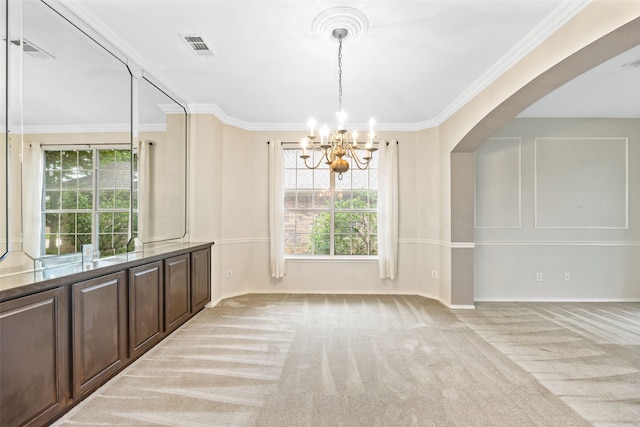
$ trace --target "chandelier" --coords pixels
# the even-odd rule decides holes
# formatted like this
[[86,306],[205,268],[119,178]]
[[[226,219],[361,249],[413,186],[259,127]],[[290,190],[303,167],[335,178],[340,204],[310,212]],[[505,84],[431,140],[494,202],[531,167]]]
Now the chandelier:
[[[323,161],[329,166],[331,173],[338,173],[338,178],[342,181],[342,174],[349,170],[349,162],[345,158],[349,158],[359,169],[363,170],[367,168],[372,158],[373,153],[378,149],[374,145],[375,133],[373,129],[375,122],[372,117],[369,122],[369,133],[366,143],[358,141],[358,131],[350,131],[345,129],[346,114],[342,109],[342,46],[343,40],[348,34],[348,30],[344,28],[336,28],[331,33],[334,38],[338,40],[339,45],[338,50],[338,109],[336,115],[338,125],[337,130],[330,131],[326,124],[319,130],[319,142],[314,134],[316,123],[314,119],[309,119],[310,134],[301,140],[302,153],[300,157],[308,169],[317,169]],[[315,152],[319,153],[319,158],[316,164],[309,164],[308,160],[311,156],[308,152]],[[357,150],[364,151],[364,156],[360,157]]]

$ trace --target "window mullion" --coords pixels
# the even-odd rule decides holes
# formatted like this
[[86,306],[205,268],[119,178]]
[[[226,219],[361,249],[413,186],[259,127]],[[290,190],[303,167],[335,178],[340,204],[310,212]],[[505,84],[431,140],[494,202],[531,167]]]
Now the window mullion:
[[98,205],[98,182],[99,164],[98,149],[94,149],[92,154],[93,158],[93,189],[93,194],[92,213],[91,211],[92,219],[92,224],[91,231],[92,235],[91,239],[94,250],[94,254],[98,249],[98,217],[97,213]]
[[46,214],[50,212],[46,207],[46,191],[48,188],[46,182],[47,171],[46,156],[46,151],[44,150],[41,152],[43,168],[43,172],[41,184],[43,189],[40,200],[41,205],[40,206],[41,217],[40,232],[40,255],[46,254]]
[[331,195],[330,208],[330,254],[331,256],[335,255],[335,175],[337,174],[329,172],[330,174],[330,186],[331,192],[330,190]]

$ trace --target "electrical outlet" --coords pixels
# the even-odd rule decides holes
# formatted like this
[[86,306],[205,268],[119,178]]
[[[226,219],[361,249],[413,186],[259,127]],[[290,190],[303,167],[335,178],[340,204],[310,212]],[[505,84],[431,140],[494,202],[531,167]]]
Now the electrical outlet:
[[542,272],[537,272],[536,275],[536,281],[540,282],[544,281],[543,280]]
[[564,280],[565,282],[569,282],[571,279],[570,272],[565,272],[564,275]]
[[233,274],[232,269],[228,269],[226,273],[227,278],[231,278]]
[[438,274],[437,270],[432,270],[431,275],[432,279],[438,279]]

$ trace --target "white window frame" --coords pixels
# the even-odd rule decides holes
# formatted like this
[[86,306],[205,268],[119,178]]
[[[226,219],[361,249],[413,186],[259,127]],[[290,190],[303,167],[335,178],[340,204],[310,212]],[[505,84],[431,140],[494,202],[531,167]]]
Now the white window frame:
[[[317,260],[321,259],[370,260],[376,260],[378,257],[377,252],[369,255],[355,254],[335,254],[336,231],[335,228],[335,217],[336,213],[346,212],[361,213],[372,213],[377,220],[377,207],[372,207],[365,209],[359,209],[341,210],[335,208],[336,194],[341,190],[335,186],[338,179],[338,174],[329,172],[328,169],[324,169],[329,175],[329,204],[328,208],[317,208],[313,207],[305,208],[286,208],[287,199],[286,196],[287,189],[292,189],[287,187],[285,177],[283,185],[285,193],[283,208],[286,216],[286,212],[315,213],[328,213],[330,217],[329,254],[313,254],[309,253],[301,254],[295,254],[285,253],[285,259],[312,259]],[[295,151],[296,163],[296,170],[304,168],[299,157],[301,151],[299,147],[291,146],[283,146],[285,152]],[[315,182],[311,188],[302,188],[302,190],[308,190],[313,193],[321,188],[315,188]],[[377,188],[372,188],[368,186],[365,191],[369,192],[375,190],[377,196]],[[287,236],[285,233],[285,251],[287,248]],[[283,168],[294,170],[293,168],[286,168],[286,160],[283,164]],[[377,232],[376,234],[376,250],[377,248]],[[301,191],[297,184],[296,190]],[[310,165],[312,159],[308,159]],[[357,169],[354,163],[352,167]],[[351,173],[350,169],[347,173]]]
[[[137,190],[134,186],[130,185],[129,208],[119,208],[107,209],[99,207],[99,198],[100,194],[99,181],[100,161],[99,151],[114,150],[131,151],[132,162],[131,181],[133,184],[135,168],[135,153],[130,144],[115,143],[117,144],[84,145],[80,144],[60,145],[44,145],[42,154],[45,160],[43,164],[43,185],[41,199],[42,229],[40,235],[41,252],[44,257],[64,256],[69,254],[46,254],[46,215],[50,213],[54,214],[77,213],[91,214],[91,243],[97,256],[102,258],[121,254],[102,254],[98,253],[100,240],[99,219],[100,214],[109,213],[127,213],[129,217],[129,224],[127,234],[127,241],[130,242],[132,237],[131,216],[137,214],[137,209],[132,209],[134,194]],[[61,204],[60,209],[46,209],[46,193],[48,189],[46,185],[46,177],[47,169],[46,158],[47,152],[61,152],[64,151],[92,151],[92,204],[91,209],[81,210],[77,209],[63,209]],[[112,232],[112,240],[114,235],[119,233]],[[76,239],[78,234],[76,228]],[[76,189],[77,193],[81,189]]]

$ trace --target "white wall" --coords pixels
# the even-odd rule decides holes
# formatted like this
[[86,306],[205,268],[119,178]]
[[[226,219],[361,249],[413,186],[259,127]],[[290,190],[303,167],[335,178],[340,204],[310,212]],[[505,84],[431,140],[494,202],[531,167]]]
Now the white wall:
[[[513,121],[476,150],[475,289],[475,300],[640,300],[640,193],[640,119],[519,119]],[[537,273],[542,273],[542,281],[537,281]]]

